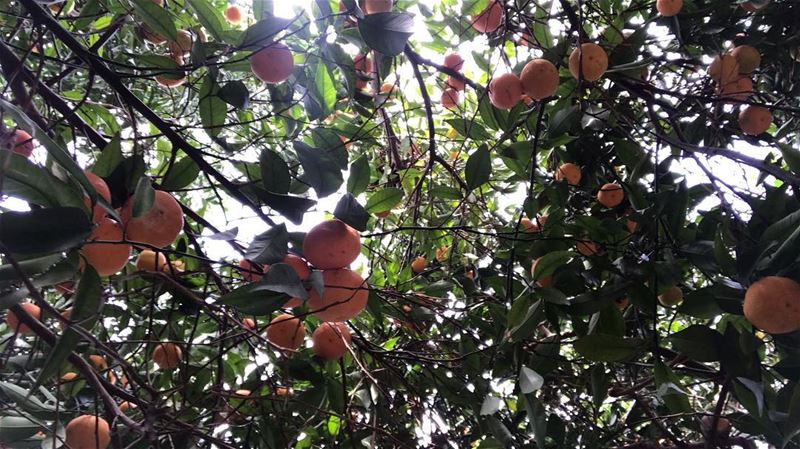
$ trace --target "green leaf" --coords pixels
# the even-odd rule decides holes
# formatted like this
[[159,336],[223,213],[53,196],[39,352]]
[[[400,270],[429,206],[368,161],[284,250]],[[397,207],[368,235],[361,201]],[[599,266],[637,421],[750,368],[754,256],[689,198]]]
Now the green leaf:
[[414,22],[412,15],[402,12],[384,12],[380,13],[370,14],[358,21],[358,26],[361,36],[366,44],[371,48],[387,56],[395,56],[399,54],[403,51],[408,40],[413,33]]
[[47,430],[40,424],[21,416],[0,416],[0,443],[5,444],[11,444],[31,437],[38,432]]
[[[90,332],[97,320],[99,311],[102,305],[102,282],[100,277],[91,266],[86,266],[80,279],[76,293],[73,299],[73,306],[70,320],[74,322],[73,326],[79,326]],[[37,381],[37,385],[44,385],[50,378],[59,374],[63,371],[65,362],[82,338],[76,331],[68,327],[51,351],[47,361],[40,372]]]
[[394,207],[401,202],[404,196],[404,192],[402,189],[394,187],[389,187],[380,190],[374,193],[368,198],[366,206],[367,211],[374,214],[389,211]]
[[274,151],[265,148],[261,153],[259,160],[263,185],[266,190],[275,193],[284,194],[289,192],[291,181],[291,175],[288,166],[282,157]]
[[4,151],[0,155],[0,176],[2,180],[2,193],[7,196],[17,198],[35,204],[47,207],[60,206],[67,206],[84,208],[83,193],[77,193],[77,189],[61,181],[44,168],[33,163],[23,156],[18,154]]
[[341,427],[341,420],[337,415],[332,415],[328,417],[327,426],[327,430],[330,435],[334,437],[338,435]]
[[491,156],[486,144],[482,144],[476,151],[471,154],[467,161],[465,169],[465,176],[468,189],[472,190],[489,181],[492,173]]
[[198,105],[199,113],[202,125],[208,135],[212,137],[218,136],[224,126],[227,113],[226,103],[218,96],[213,94],[209,94],[200,99]]
[[645,343],[642,339],[634,338],[626,338],[602,334],[595,334],[581,337],[573,344],[574,349],[581,355],[590,360],[600,362],[613,362],[625,360],[631,358],[645,349]]
[[343,178],[342,173],[334,159],[329,152],[313,148],[302,142],[294,141],[294,147],[304,171],[304,181],[310,184],[314,189],[319,197],[325,197],[337,191],[343,182]]
[[463,136],[480,141],[486,141],[492,137],[481,124],[474,120],[459,119],[450,119],[446,120],[446,123],[450,124],[457,132]]
[[654,367],[654,374],[655,384],[657,388],[657,394],[664,402],[672,413],[684,413],[691,412],[692,408],[680,382],[680,380],[661,360],[656,360]]
[[246,85],[242,81],[237,80],[233,81],[230,81],[220,88],[217,94],[223,101],[239,109],[247,109],[249,106],[249,100],[250,94]]
[[269,315],[283,306],[290,298],[286,293],[279,293],[273,292],[258,283],[251,283],[230,292],[220,298],[219,303],[233,307],[240,313],[247,315],[262,316]]
[[276,211],[286,218],[291,222],[295,224],[300,224],[303,220],[304,213],[315,205],[316,201],[306,198],[297,196],[280,194],[269,192],[263,189],[257,188],[253,190],[258,192],[258,198],[262,200],[267,206]]
[[[41,257],[24,260],[17,262],[21,270],[26,276],[31,277],[46,271],[65,258],[60,254],[54,254]],[[0,265],[0,285],[16,282],[20,280],[16,270],[13,265],[9,264]]]
[[138,181],[133,196],[133,200],[132,217],[139,217],[145,214],[151,210],[154,204],[155,196],[155,191],[152,186],[151,181],[147,176],[141,176]]
[[523,401],[526,413],[528,414],[529,427],[534,436],[537,445],[539,449],[545,449],[545,443],[547,435],[547,415],[543,404],[532,394],[525,394],[523,397]]
[[359,231],[366,231],[369,214],[353,195],[347,193],[338,202],[334,211],[334,216]]
[[568,263],[573,258],[577,256],[576,252],[563,250],[565,251],[552,251],[539,258],[533,273],[534,281],[551,275],[560,267]]
[[347,182],[347,191],[356,196],[365,191],[369,183],[371,176],[371,169],[366,155],[362,154],[361,156],[351,163],[349,170],[349,174]]
[[288,252],[289,235],[287,230],[285,224],[280,224],[255,237],[248,248],[245,257],[250,261],[261,264],[272,264],[282,261]]
[[544,378],[539,374],[533,370],[525,366],[522,366],[519,377],[519,383],[520,391],[524,394],[532,393],[540,389],[544,384]]
[[194,11],[200,24],[204,27],[215,40],[219,41],[223,41],[223,32],[225,28],[225,22],[220,12],[207,0],[187,0],[187,2]]
[[113,137],[103,149],[95,164],[92,169],[93,173],[101,177],[108,177],[121,162],[124,159],[121,148],[121,139],[119,134],[115,134]]
[[[9,253],[23,255],[33,255],[48,254],[67,250],[76,247],[85,241],[92,229],[92,223],[83,209],[71,207],[53,207],[55,208],[40,209],[24,212],[11,211],[0,214],[0,241]],[[58,222],[58,226],[53,225]]]
[[289,19],[273,16],[269,16],[259,21],[252,25],[243,33],[240,48],[255,47],[259,47],[264,46],[267,42],[271,42],[278,33],[286,29],[292,20]]
[[553,139],[565,134],[575,126],[581,116],[581,112],[577,106],[569,106],[562,109],[557,110],[551,117],[548,127],[548,138]]
[[692,325],[684,329],[667,337],[666,341],[670,342],[674,350],[700,362],[710,362],[720,360],[719,349],[724,342],[723,336],[715,330],[703,325]]
[[181,189],[191,184],[198,177],[200,170],[196,163],[190,157],[184,157],[174,164],[172,166],[163,179],[161,186],[163,189],[172,191]]
[[22,387],[9,382],[0,382],[0,391],[23,410],[29,413],[34,417],[47,420],[53,420],[57,415],[55,406],[46,404],[26,389]]
[[175,41],[177,38],[177,30],[173,21],[171,15],[168,11],[151,0],[133,0],[133,4],[136,14],[149,29],[157,34],[166,38],[170,41]]
[[323,112],[323,116],[329,115],[333,110],[336,100],[336,88],[326,65],[319,62],[316,66],[314,77],[314,88],[312,91],[315,97],[322,107]]
[[294,268],[284,263],[277,263],[269,266],[269,267],[259,284],[272,292],[280,293],[284,293],[291,297],[298,298],[304,300],[308,299],[308,293]]

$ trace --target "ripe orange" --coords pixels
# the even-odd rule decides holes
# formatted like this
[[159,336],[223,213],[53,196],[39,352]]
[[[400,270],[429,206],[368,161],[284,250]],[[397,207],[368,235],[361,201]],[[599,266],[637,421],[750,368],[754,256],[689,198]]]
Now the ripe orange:
[[256,328],[256,321],[252,318],[245,318],[241,321],[244,326],[244,327],[251,330],[255,330]]
[[303,300],[299,298],[293,297],[295,298],[292,298],[284,304],[282,308],[286,309],[290,309],[294,308],[299,307],[303,304]]
[[296,350],[302,345],[305,334],[305,327],[300,319],[288,314],[280,314],[273,319],[269,324],[267,328],[267,338],[269,342],[278,347],[284,349]]
[[59,391],[66,396],[71,396],[77,393],[77,389],[81,386],[79,382],[77,382],[78,376],[75,372],[67,372],[60,378],[59,387]]
[[559,82],[558,71],[554,64],[545,59],[535,59],[528,62],[521,71],[520,78],[523,90],[529,97],[535,100],[540,100],[552,96],[558,88]]
[[276,386],[275,391],[275,395],[281,397],[292,396],[293,394],[293,390],[291,387],[281,386]]
[[130,409],[137,408],[137,404],[133,404],[128,401],[122,401],[118,406],[121,412],[126,412],[130,410]]
[[123,240],[123,231],[121,226],[116,222],[108,218],[102,218],[98,222],[81,250],[82,261],[92,266],[100,276],[109,276],[118,272],[124,268],[131,254],[131,245],[118,243],[92,243],[96,240],[119,242]]
[[[23,334],[29,334],[33,331],[26,325],[21,323],[16,314],[12,311],[8,310],[5,318],[7,326],[10,330]],[[33,303],[20,303],[20,307],[24,309],[27,313],[39,321],[41,318],[41,309]]]
[[312,343],[313,341],[312,351],[319,357],[327,361],[339,360],[347,351],[347,347],[352,343],[352,337],[346,325],[340,322],[324,322],[312,333]]
[[761,57],[757,49],[748,45],[742,45],[734,48],[731,54],[739,64],[739,73],[745,74],[749,74],[756,70],[760,64]]
[[739,64],[736,58],[730,54],[726,54],[722,55],[717,55],[709,66],[708,73],[712,80],[718,84],[725,85],[736,80],[740,72]]
[[144,214],[138,217],[132,217],[133,198],[129,199],[123,208],[121,215],[124,223],[126,224],[125,235],[128,240],[148,244],[160,248],[168,246],[177,238],[183,227],[183,214],[180,204],[167,191],[156,190],[152,208]]
[[566,180],[569,185],[576,186],[580,183],[582,176],[581,170],[579,166],[573,163],[567,163],[560,165],[556,171],[555,176],[556,181]]
[[21,129],[17,129],[14,134],[13,147],[13,152],[21,155],[27,158],[31,156],[34,148],[34,144],[32,136],[26,131]]
[[594,256],[595,255],[599,255],[602,251],[601,247],[596,243],[590,240],[579,240],[576,244],[576,248],[579,253],[586,257]]
[[373,64],[371,59],[366,55],[362,54],[358,54],[353,60],[354,69],[359,72],[368,75],[373,71]]
[[758,135],[766,132],[772,123],[773,117],[769,109],[761,106],[750,105],[741,110],[738,119],[739,124],[743,132],[748,135]]
[[72,449],[106,449],[109,445],[111,440],[109,423],[104,419],[94,415],[82,415],[71,420],[67,425],[65,431],[65,447]]
[[244,280],[248,282],[259,282],[262,278],[263,268],[258,264],[252,262],[246,259],[242,259],[239,263],[240,270],[239,270]]
[[313,288],[309,293],[308,306],[317,318],[323,321],[345,321],[355,317],[363,311],[366,306],[368,298],[367,284],[360,274],[346,268],[332,270],[323,271],[324,293],[321,297]]
[[162,253],[146,249],[141,251],[141,252],[137,258],[135,263],[137,270],[144,271],[159,271],[168,268],[166,256]]
[[445,56],[443,65],[454,70],[458,71],[462,70],[464,62],[463,58],[457,53],[450,53]]
[[[300,280],[303,281],[308,279],[311,273],[311,271],[307,263],[303,259],[296,255],[289,253],[288,252],[282,261],[282,263],[289,265],[297,274]],[[268,271],[269,266],[264,266],[263,268],[264,272]]]
[[177,39],[169,43],[169,49],[173,56],[180,57],[184,56],[191,51],[193,40],[192,34],[188,31],[184,30],[177,30]]
[[520,102],[522,94],[522,84],[519,78],[512,73],[507,73],[493,78],[489,85],[489,95],[491,103],[498,108],[507,110],[511,109]]
[[447,109],[452,109],[456,108],[458,103],[460,100],[460,96],[459,91],[451,87],[444,90],[441,97],[440,101],[443,107]]
[[671,17],[677,15],[681,10],[683,6],[683,0],[656,0],[656,8],[659,14],[664,17]]
[[[87,178],[96,191],[99,197],[103,198],[110,205],[111,199],[110,189],[104,180],[100,177],[89,171],[85,171],[84,173]],[[92,209],[92,220],[96,223],[106,215],[105,208],[96,204]],[[87,195],[84,199],[84,203],[88,210],[91,206],[91,201]]]
[[241,22],[244,15],[240,7],[236,5],[231,5],[225,10],[224,15],[226,19],[230,24],[235,25]]
[[683,301],[683,293],[679,286],[672,286],[663,291],[658,297],[658,301],[665,307],[670,307],[675,306],[679,304]]
[[180,347],[173,343],[164,342],[166,343],[159,343],[154,350],[152,357],[154,363],[162,370],[169,370],[177,367],[181,360],[182,356],[182,351]]
[[504,9],[502,3],[498,0],[491,0],[486,9],[485,9],[475,18],[471,22],[473,28],[480,33],[491,33],[498,29],[501,25],[504,14]]
[[260,50],[253,53],[250,58],[251,70],[262,82],[269,84],[275,84],[280,83],[289,78],[294,68],[293,55],[290,49],[286,45],[281,42],[275,42]]
[[446,81],[446,85],[447,87],[457,91],[463,91],[465,88],[466,83],[463,81],[459,79],[449,75]]
[[411,268],[413,273],[418,274],[424,271],[427,265],[427,261],[425,257],[421,256],[417,256],[411,263]]
[[436,260],[441,263],[443,263],[447,258],[450,248],[446,246],[442,246],[442,247],[436,249]]
[[592,82],[598,80],[606,71],[608,67],[608,58],[606,52],[599,45],[592,43],[584,43],[579,48],[575,48],[570,55],[568,63],[569,69],[574,78],[580,79],[579,72],[584,80]]
[[619,184],[613,183],[605,183],[600,189],[597,194],[597,199],[600,204],[608,208],[613,208],[621,204],[625,196],[623,188]]
[[303,254],[310,264],[319,269],[327,270],[347,267],[359,256],[361,247],[361,238],[357,231],[342,221],[335,219],[330,219],[316,225],[306,234],[303,243]]
[[781,334],[793,332],[800,329],[800,284],[791,278],[775,276],[768,276],[753,283],[746,291],[743,305],[744,317],[756,327],[772,334]]
[[365,0],[363,4],[363,9],[366,14],[371,14],[383,12],[391,12],[393,4],[393,0]]
[[720,92],[722,98],[744,101],[748,99],[754,90],[752,80],[746,76],[738,76],[735,81],[723,85]]
[[[184,84],[187,80],[187,76],[181,76],[180,78],[176,78],[176,73],[171,73],[169,74],[159,74],[154,77],[155,80],[160,86],[168,88],[175,88],[180,86]],[[172,58],[178,66],[184,66],[184,61],[182,55],[174,54]]]
[[87,357],[96,370],[101,371],[108,369],[108,365],[104,358],[100,355],[94,354]]
[[539,260],[537,257],[533,262],[530,269],[531,275],[534,279],[536,284],[540,287],[547,288],[552,287],[554,280],[553,275],[545,276],[538,279],[535,278],[535,270]]
[[252,394],[251,390],[247,389],[238,389],[233,393],[232,397],[245,398],[250,397]]

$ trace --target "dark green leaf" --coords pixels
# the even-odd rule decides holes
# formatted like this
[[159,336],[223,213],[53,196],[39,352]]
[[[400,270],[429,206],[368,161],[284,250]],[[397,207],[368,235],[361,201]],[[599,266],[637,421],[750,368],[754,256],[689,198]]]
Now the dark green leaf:
[[291,297],[298,298],[305,300],[308,299],[308,293],[301,281],[296,271],[290,266],[284,263],[278,263],[269,266],[269,268],[262,279],[259,285],[270,291],[278,293],[285,293]]
[[45,427],[23,416],[0,416],[0,443],[12,445],[11,444],[31,437],[38,432],[47,430]]
[[397,12],[384,12],[380,13],[370,14],[359,20],[358,27],[364,42],[371,48],[387,56],[395,56],[403,52],[405,46],[408,40],[413,33],[413,16],[407,13]]
[[187,0],[187,2],[197,15],[197,18],[200,23],[209,33],[213,37],[218,41],[223,41],[223,33],[225,26],[223,17],[215,7],[207,0]]
[[110,175],[122,161],[124,159],[121,148],[121,139],[119,134],[115,134],[113,137],[103,149],[92,169],[93,173],[101,177],[106,177]]
[[369,214],[353,195],[347,193],[338,202],[334,211],[334,216],[354,228],[359,231],[366,231]]
[[269,192],[264,189],[253,185],[240,189],[245,193],[249,192],[269,207],[276,211],[293,223],[298,224],[302,222],[306,211],[316,204],[316,201],[306,198],[297,196],[280,194]]
[[171,41],[177,40],[177,30],[171,16],[163,7],[150,0],[134,0],[132,1],[136,14],[151,31],[166,38]]
[[85,207],[83,201],[83,194],[77,192],[76,188],[65,183],[53,175],[43,167],[34,164],[25,157],[15,153],[3,152],[0,155],[0,176],[2,176],[2,193],[7,196],[17,198],[35,204],[47,207],[58,206]]
[[[7,251],[13,254],[28,255],[48,254],[67,250],[77,246],[85,241],[92,229],[92,224],[88,216],[82,209],[71,207],[54,207],[56,208],[38,209],[26,212],[17,212],[11,211],[0,214],[0,240]],[[58,222],[58,226],[53,225]]]
[[403,190],[395,187],[389,187],[380,190],[370,195],[367,201],[366,208],[367,211],[374,214],[389,211],[402,201],[404,194]]
[[[222,131],[227,113],[227,108],[225,103],[221,98],[216,95],[207,95],[200,99],[198,106],[201,122],[207,134],[212,137],[217,136]],[[147,2],[152,0],[143,0]]]
[[470,190],[474,189],[489,181],[492,173],[491,156],[487,146],[483,144],[474,152],[470,156],[467,162],[465,170],[465,176],[467,185]]
[[349,174],[347,182],[347,191],[354,195],[358,195],[365,191],[369,183],[371,175],[370,174],[371,169],[366,155],[362,155],[351,163],[349,170]]
[[246,85],[242,81],[236,80],[227,83],[221,87],[217,94],[223,101],[239,109],[247,109],[249,106],[249,100],[250,94]]
[[276,34],[286,29],[292,20],[289,19],[273,16],[268,16],[252,25],[244,32],[240,45],[241,48],[265,46],[269,42],[273,41]]
[[282,157],[274,151],[265,148],[261,153],[259,160],[263,186],[268,191],[280,194],[285,194],[289,192],[291,181],[291,176],[288,166]]
[[304,171],[304,181],[310,184],[314,189],[319,197],[325,197],[337,191],[343,182],[343,176],[335,161],[328,152],[313,148],[301,142],[295,141],[294,147]]
[[166,174],[162,182],[161,186],[163,189],[172,191],[181,189],[189,185],[198,177],[200,170],[196,163],[190,157],[184,157],[174,164]]
[[139,217],[145,214],[152,209],[155,198],[155,191],[152,186],[151,181],[147,176],[141,176],[138,181],[133,196],[133,200],[132,217]]
[[605,362],[612,362],[621,361],[630,358],[639,353],[645,348],[644,341],[636,338],[626,338],[602,334],[595,334],[581,337],[573,344],[576,351],[581,355],[592,361]]
[[284,224],[280,224],[255,237],[248,248],[245,256],[250,261],[261,264],[272,264],[282,261],[288,252],[289,235]]
[[219,303],[233,307],[239,312],[246,315],[263,316],[269,315],[280,308],[291,298],[284,293],[276,293],[263,286],[258,283],[251,283],[233,290],[220,298]]
[[693,325],[669,336],[666,340],[671,343],[673,349],[695,360],[703,362],[710,362],[720,360],[719,349],[720,345],[724,344],[723,336],[718,332],[706,326],[700,325]]

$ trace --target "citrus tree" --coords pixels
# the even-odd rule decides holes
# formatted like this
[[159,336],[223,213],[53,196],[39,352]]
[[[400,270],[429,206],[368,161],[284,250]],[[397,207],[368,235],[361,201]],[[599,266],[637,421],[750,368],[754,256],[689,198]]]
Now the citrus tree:
[[0,304],[5,311],[0,368],[0,447],[29,448],[360,448],[633,448],[800,447],[800,132],[800,4],[794,1],[678,0],[376,0],[252,1],[227,4],[220,0],[3,0],[0,4],[0,254]]

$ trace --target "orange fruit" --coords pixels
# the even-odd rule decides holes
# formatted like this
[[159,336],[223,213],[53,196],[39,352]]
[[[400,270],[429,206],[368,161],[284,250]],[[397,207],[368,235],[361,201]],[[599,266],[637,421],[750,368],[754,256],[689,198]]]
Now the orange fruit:
[[504,14],[504,10],[503,6],[499,0],[491,0],[486,9],[485,9],[475,18],[471,22],[473,28],[480,33],[491,33],[498,29],[501,25]]
[[168,246],[177,238],[183,227],[183,214],[180,204],[167,192],[157,189],[151,209],[139,217],[132,217],[133,198],[129,199],[123,208],[121,215],[126,226],[125,235],[128,240],[148,244],[160,248]]
[[245,281],[250,282],[259,282],[262,278],[263,268],[258,264],[252,262],[246,259],[242,259],[239,263],[240,270],[239,271]]
[[617,307],[621,310],[623,310],[628,307],[628,306],[630,302],[628,298],[620,298],[615,300],[615,303]]
[[314,289],[310,290],[308,306],[315,316],[323,321],[345,321],[355,317],[363,311],[366,306],[368,298],[367,284],[360,274],[346,268],[332,270],[323,271],[324,293],[321,297]]
[[364,0],[362,8],[366,14],[371,14],[383,12],[391,12],[393,4],[393,0]]
[[83,257],[82,263],[86,263],[92,266],[100,276],[109,276],[122,270],[126,265],[131,254],[131,245],[118,243],[92,243],[96,240],[119,242],[123,240],[123,229],[118,223],[108,218],[102,218],[97,223],[80,252]]
[[626,227],[629,233],[633,234],[636,230],[638,225],[636,224],[638,223],[630,219],[626,219]]
[[460,100],[460,96],[459,91],[451,87],[445,89],[442,94],[440,101],[443,107],[447,109],[455,109]]
[[441,263],[443,263],[447,258],[450,248],[446,246],[442,246],[442,247],[436,249],[436,260]]
[[559,82],[558,71],[554,64],[545,59],[535,59],[528,62],[523,68],[520,75],[520,79],[524,93],[534,100],[540,100],[552,96],[558,88]]
[[245,398],[250,397],[252,394],[251,390],[245,389],[238,389],[233,393],[232,397]]
[[443,65],[451,69],[458,71],[462,70],[464,62],[463,58],[457,53],[450,53],[445,56]]
[[[7,326],[10,330],[22,334],[29,334],[33,331],[26,325],[21,323],[17,315],[10,309],[6,313],[6,318],[5,318]],[[20,307],[37,320],[41,320],[41,309],[34,304],[25,302],[27,303],[19,303]]]
[[[181,76],[180,78],[176,78],[177,73],[173,72],[168,74],[159,74],[154,77],[155,80],[160,86],[170,88],[175,88],[180,86],[184,84],[187,80],[187,76]],[[184,61],[182,55],[177,54],[173,54],[172,58],[178,66],[184,66]]]
[[573,163],[565,163],[560,165],[556,171],[555,176],[556,181],[566,180],[569,185],[576,186],[580,183],[582,176],[581,170],[579,166]]
[[[723,417],[719,417],[717,421],[716,429],[717,433],[722,434],[727,433],[730,429],[730,422],[727,418]],[[713,416],[707,415],[702,417],[701,422],[702,427],[704,431],[708,432],[711,428],[714,420]]]
[[282,349],[296,350],[302,345],[305,334],[305,327],[300,319],[288,314],[282,314],[275,317],[269,324],[267,328],[267,338],[270,343]]
[[579,48],[575,48],[570,55],[568,63],[570,72],[574,78],[580,79],[582,74],[583,80],[592,82],[598,80],[606,71],[608,67],[608,58],[606,52],[599,45],[592,43],[584,43]]
[[303,304],[303,300],[299,298],[293,297],[295,298],[292,298],[283,305],[283,308],[288,309],[299,307]]
[[750,105],[741,110],[738,119],[740,127],[745,134],[754,136],[766,132],[772,123],[773,117],[769,109],[761,106]]
[[720,92],[722,98],[744,101],[748,99],[754,90],[752,80],[746,76],[738,76],[735,81],[723,85]]
[[104,449],[108,447],[111,440],[109,423],[104,419],[94,415],[81,415],[71,420],[67,425],[65,431],[65,447],[72,449]]
[[269,84],[275,84],[280,83],[289,78],[294,68],[293,55],[290,49],[286,45],[281,42],[275,42],[253,53],[250,58],[251,70],[262,82]]
[[740,72],[739,64],[736,58],[730,54],[726,54],[722,55],[717,55],[709,66],[708,73],[712,80],[718,84],[725,85],[736,80]]
[[656,8],[659,14],[664,17],[671,17],[677,15],[681,10],[683,6],[683,0],[656,0]]
[[500,109],[512,109],[521,100],[522,92],[522,84],[519,78],[512,73],[507,73],[493,78],[489,85],[489,92],[490,102],[496,107]]
[[167,267],[168,267],[166,257],[163,253],[150,250],[142,250],[137,258],[135,263],[137,270],[144,271],[159,271]]
[[665,307],[670,307],[675,306],[679,304],[683,301],[683,293],[679,286],[672,286],[663,291],[658,297],[658,301]]
[[182,356],[182,351],[180,347],[173,343],[159,343],[154,349],[152,357],[153,362],[162,370],[169,370],[177,367],[181,360]]
[[465,88],[466,82],[459,79],[449,75],[446,81],[446,86],[451,89],[458,91],[463,91]]
[[748,45],[742,45],[734,48],[731,54],[739,64],[739,73],[745,74],[749,74],[756,70],[760,64],[761,58],[760,54],[756,48]]
[[[109,205],[111,202],[111,196],[109,187],[102,178],[89,171],[84,171],[84,173],[91,185],[93,186],[99,197],[103,198]],[[96,224],[101,218],[105,217],[106,211],[102,206],[96,204],[92,209],[92,219]],[[91,206],[91,201],[87,195],[84,199],[84,203],[88,210]]]
[[128,401],[122,401],[118,406],[121,412],[126,412],[130,410],[130,409],[137,408],[137,404],[133,404]]
[[[289,265],[297,274],[300,280],[302,281],[306,280],[310,277],[311,271],[307,263],[303,259],[296,255],[289,253],[288,252],[282,261],[282,263]],[[268,265],[263,268],[264,272],[268,272],[269,267]]]
[[371,59],[366,55],[362,54],[358,54],[353,60],[354,69],[358,72],[369,75],[373,70],[373,64]]
[[538,258],[533,261],[530,269],[531,275],[534,279],[536,284],[540,287],[547,288],[552,287],[554,280],[553,275],[542,277],[536,280],[535,274],[535,270],[539,260]]
[[55,285],[55,289],[60,293],[65,295],[68,294],[73,294],[75,291],[75,286],[74,282],[70,281],[66,281]]
[[101,371],[108,369],[108,365],[104,358],[100,355],[95,354],[88,357],[90,362],[96,370]]
[[235,25],[241,22],[244,15],[240,7],[236,5],[231,5],[225,10],[224,15],[227,21],[231,24]]
[[275,395],[282,397],[291,396],[293,395],[293,391],[291,387],[281,386],[277,386],[275,389]]
[[352,337],[346,325],[340,322],[324,322],[313,332],[312,337],[313,346],[312,351],[319,357],[327,361],[339,360],[347,351],[347,347],[352,343]]
[[342,268],[349,266],[360,255],[361,239],[357,231],[342,221],[335,219],[330,219],[315,225],[306,235],[303,242],[303,253],[307,261],[316,268],[324,270]]
[[800,329],[800,283],[790,278],[775,276],[767,276],[753,283],[746,291],[743,306],[744,316],[755,327],[772,334],[781,334],[793,332]]
[[77,383],[78,375],[73,372],[68,372],[61,376],[58,388],[60,392],[66,396],[71,396],[77,393],[77,389],[81,386],[78,381]]
[[619,184],[613,183],[605,183],[599,190],[597,194],[597,199],[600,204],[608,208],[613,208],[621,204],[625,196],[623,188]]
[[255,330],[256,328],[256,321],[252,318],[245,318],[241,321],[244,326],[244,327],[251,330]]
[[417,256],[411,263],[411,268],[413,273],[418,274],[424,271],[427,265],[427,261],[425,257],[421,256]]
[[34,148],[33,137],[26,131],[21,129],[17,129],[14,134],[13,145],[13,152],[21,155],[27,158],[31,156]]
[[595,255],[599,255],[602,251],[599,245],[593,241],[587,240],[579,240],[576,244],[576,248],[579,253],[586,257],[594,256]]
[[193,40],[192,34],[188,31],[184,30],[177,30],[177,39],[169,43],[168,47],[173,56],[180,57],[184,56],[191,51]]

